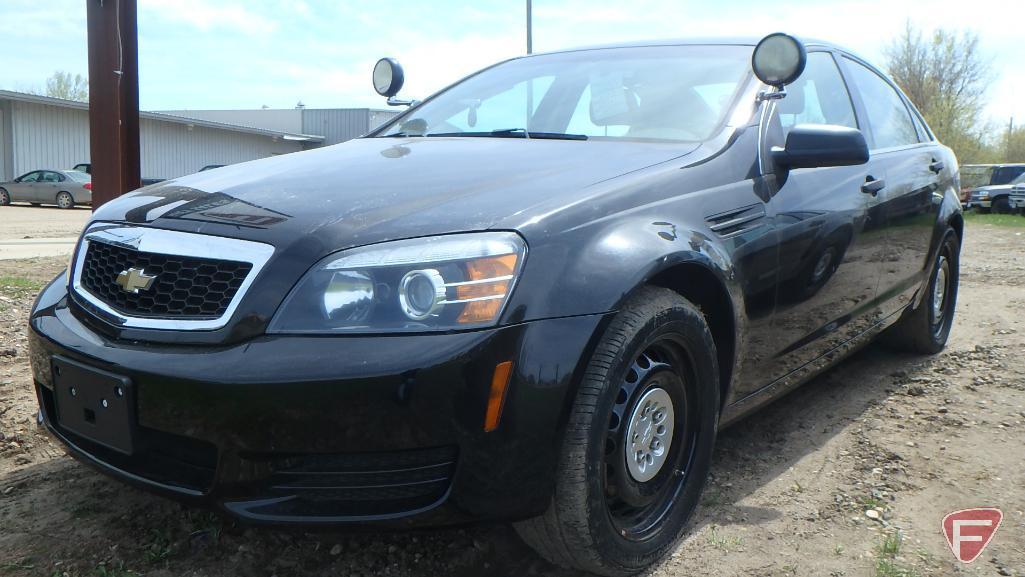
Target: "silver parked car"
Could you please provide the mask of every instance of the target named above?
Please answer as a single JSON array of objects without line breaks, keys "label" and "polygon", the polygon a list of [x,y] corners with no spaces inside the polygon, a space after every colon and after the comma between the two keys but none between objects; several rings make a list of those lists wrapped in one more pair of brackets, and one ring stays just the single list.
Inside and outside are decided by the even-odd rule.
[{"label": "silver parked car", "polygon": [[59,207],[67,209],[79,204],[92,204],[91,177],[88,173],[72,170],[36,170],[21,176],[10,182],[0,183],[0,205],[7,205],[13,202],[28,202],[34,205],[55,204]]}]

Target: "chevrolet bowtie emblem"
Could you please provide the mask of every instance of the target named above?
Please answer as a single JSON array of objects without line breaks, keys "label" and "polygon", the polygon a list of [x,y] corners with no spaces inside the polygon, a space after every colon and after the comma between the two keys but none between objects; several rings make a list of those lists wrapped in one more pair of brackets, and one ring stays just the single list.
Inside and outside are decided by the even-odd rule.
[{"label": "chevrolet bowtie emblem", "polygon": [[146,275],[144,269],[128,268],[130,269],[120,272],[116,279],[116,283],[121,287],[124,292],[136,294],[141,290],[148,290],[152,285],[157,276]]}]

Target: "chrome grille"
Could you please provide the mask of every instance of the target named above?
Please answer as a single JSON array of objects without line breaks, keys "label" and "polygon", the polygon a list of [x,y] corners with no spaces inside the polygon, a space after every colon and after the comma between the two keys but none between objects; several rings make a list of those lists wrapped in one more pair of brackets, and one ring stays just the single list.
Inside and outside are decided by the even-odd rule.
[{"label": "chrome grille", "polygon": [[[273,246],[252,241],[135,226],[98,223],[87,229],[77,250],[72,272],[72,295],[90,312],[110,322],[128,327],[181,330],[212,330],[225,326],[251,284],[273,254]],[[118,277],[131,273],[147,281],[140,286],[119,281]]]}]

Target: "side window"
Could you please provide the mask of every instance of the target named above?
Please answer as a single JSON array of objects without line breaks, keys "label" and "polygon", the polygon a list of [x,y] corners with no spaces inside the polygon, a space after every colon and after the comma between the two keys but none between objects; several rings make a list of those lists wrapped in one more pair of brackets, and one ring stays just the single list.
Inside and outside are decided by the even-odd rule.
[{"label": "side window", "polygon": [[805,71],[797,81],[787,87],[787,96],[778,102],[777,109],[784,132],[788,133],[795,124],[829,124],[858,128],[851,99],[837,66],[831,54],[824,52],[809,53]]},{"label": "side window", "polygon": [[40,176],[42,172],[36,171],[26,174],[19,182],[28,183],[33,183],[38,181]]},{"label": "side window", "polygon": [[51,172],[44,172],[42,180],[44,182],[54,182],[52,183],[60,182],[60,177],[57,173]]},{"label": "side window", "polygon": [[867,120],[874,138],[874,149],[882,149],[909,145],[920,142],[910,113],[900,96],[889,83],[876,73],[863,65],[848,58],[847,62],[853,81],[860,93],[867,113]]},{"label": "side window", "polygon": [[929,142],[934,140],[921,117],[912,110],[912,116],[919,138],[919,142]]}]

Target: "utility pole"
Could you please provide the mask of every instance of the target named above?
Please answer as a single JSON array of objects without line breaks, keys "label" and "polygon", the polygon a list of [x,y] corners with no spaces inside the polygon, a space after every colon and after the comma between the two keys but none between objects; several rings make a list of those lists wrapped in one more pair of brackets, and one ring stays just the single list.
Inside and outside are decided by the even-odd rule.
[{"label": "utility pole", "polygon": [[93,210],[108,201],[141,186],[139,124],[137,15],[136,0],[87,0],[88,69],[90,86],[89,97],[90,148],[93,184]]},{"label": "utility pole", "polygon": [[526,0],[526,32],[527,54],[532,54],[532,0]]}]

